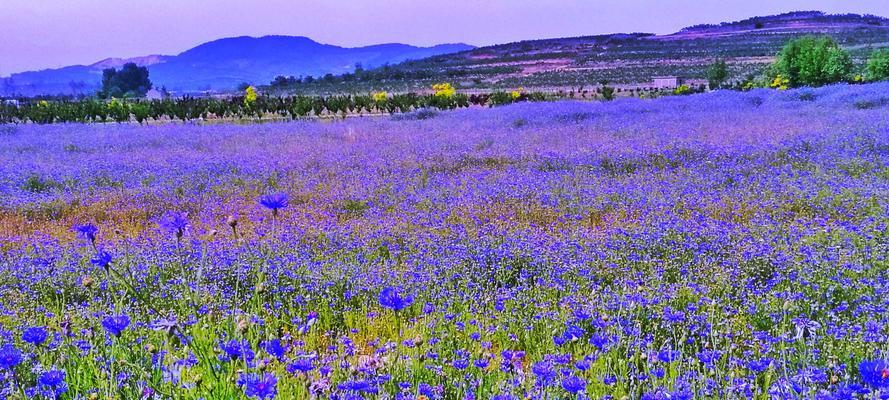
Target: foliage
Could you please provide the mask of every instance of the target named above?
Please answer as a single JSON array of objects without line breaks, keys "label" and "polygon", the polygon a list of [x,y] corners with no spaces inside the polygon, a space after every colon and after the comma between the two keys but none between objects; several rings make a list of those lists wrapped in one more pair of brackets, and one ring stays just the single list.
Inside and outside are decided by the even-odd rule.
[{"label": "foliage", "polygon": [[782,75],[778,74],[772,80],[769,85],[769,87],[774,89],[781,90],[785,90],[789,89],[790,85],[790,80]]},{"label": "foliage", "polygon": [[714,90],[722,88],[728,78],[728,69],[726,61],[720,58],[715,61],[707,70],[707,78],[710,90]]},{"label": "foliage", "polygon": [[790,87],[810,86],[815,87],[847,80],[852,69],[852,60],[849,54],[844,50],[829,36],[806,36],[787,43],[777,57],[771,71],[774,78],[781,75],[782,79],[787,79]]},{"label": "foliage", "polygon": [[451,98],[455,95],[456,91],[450,83],[440,83],[432,86],[433,91],[435,97],[447,98]]},{"label": "foliage", "polygon": [[144,97],[148,91],[152,88],[152,84],[149,78],[149,72],[147,67],[140,67],[133,63],[127,63],[119,70],[112,68],[103,70],[102,89],[99,94],[102,98],[139,97]]},{"label": "foliage", "polygon": [[889,49],[881,49],[873,52],[868,60],[866,67],[868,80],[877,81],[889,79]]},{"label": "foliage", "polygon": [[673,90],[673,94],[676,95],[687,95],[692,93],[692,91],[690,87],[686,84],[681,84]]}]

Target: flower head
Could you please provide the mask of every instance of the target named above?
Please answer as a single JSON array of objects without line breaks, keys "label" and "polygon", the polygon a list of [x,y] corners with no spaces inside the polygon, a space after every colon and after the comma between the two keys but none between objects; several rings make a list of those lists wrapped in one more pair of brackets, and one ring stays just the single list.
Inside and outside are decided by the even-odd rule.
[{"label": "flower head", "polygon": [[76,232],[79,236],[88,241],[94,244],[96,240],[96,236],[98,232],[98,228],[93,224],[87,223],[88,224],[77,225],[73,226],[72,230]]},{"label": "flower head", "polygon": [[42,392],[46,397],[57,398],[67,391],[68,387],[66,381],[66,375],[64,371],[56,370],[52,370],[41,373],[37,380],[38,385]]},{"label": "flower head", "polygon": [[246,340],[240,341],[233,339],[229,341],[220,343],[220,348],[225,354],[225,359],[232,360],[242,359],[248,362],[253,361],[255,354],[250,345]]},{"label": "flower head", "polygon": [[586,390],[586,382],[581,378],[575,375],[570,375],[562,380],[561,384],[564,389],[569,392],[573,394]]},{"label": "flower head", "polygon": [[188,230],[190,226],[187,213],[177,212],[167,212],[160,220],[158,224],[163,229],[175,235],[177,239],[182,237]]},{"label": "flower head", "polygon": [[298,357],[294,362],[288,365],[287,368],[288,372],[293,373],[300,372],[307,373],[315,368],[313,358],[309,357]]},{"label": "flower head", "polygon": [[413,302],[413,296],[403,296],[395,287],[386,287],[381,292],[379,296],[379,301],[380,305],[386,308],[389,308],[395,311],[399,311],[410,306]]},{"label": "flower head", "polygon": [[20,351],[11,344],[4,344],[0,349],[0,369],[10,370],[17,366],[22,360],[22,355]]},{"label": "flower head", "polygon": [[42,344],[46,341],[48,335],[47,331],[45,327],[29,327],[23,331],[22,336],[22,341],[38,346]]},{"label": "flower head", "polygon": [[889,388],[889,361],[883,360],[864,360],[859,365],[859,373],[866,384],[873,388]]},{"label": "flower head", "polygon": [[92,264],[103,268],[107,270],[112,262],[112,256],[108,252],[104,251],[99,251],[91,260]]},{"label": "flower head", "polygon": [[270,194],[262,196],[258,199],[259,204],[273,212],[273,215],[277,215],[279,209],[283,209],[288,207],[288,197],[286,193],[280,192],[278,193]]},{"label": "flower head", "polygon": [[261,375],[257,374],[244,374],[239,378],[238,383],[244,387],[246,396],[262,399],[272,399],[277,395],[276,388],[277,380],[273,373],[265,373]]},{"label": "flower head", "polygon": [[119,337],[125,329],[129,326],[130,322],[130,318],[125,315],[120,315],[116,316],[106,316],[102,321],[102,325],[106,331],[115,336]]}]

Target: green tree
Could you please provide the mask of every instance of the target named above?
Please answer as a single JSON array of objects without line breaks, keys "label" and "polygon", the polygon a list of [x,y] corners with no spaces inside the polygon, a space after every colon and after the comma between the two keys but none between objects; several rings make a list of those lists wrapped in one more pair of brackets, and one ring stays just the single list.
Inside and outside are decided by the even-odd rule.
[{"label": "green tree", "polygon": [[147,92],[152,88],[152,84],[149,78],[149,73],[147,67],[140,67],[133,63],[127,63],[119,70],[112,68],[103,70],[102,90],[99,94],[103,98],[120,97],[144,97]]},{"label": "green tree", "polygon": [[726,62],[724,59],[718,59],[707,69],[707,77],[710,89],[713,90],[721,88],[725,83],[728,77],[728,70]]},{"label": "green tree", "polygon": [[778,55],[771,72],[773,78],[783,78],[788,80],[791,87],[808,86],[820,86],[846,80],[853,66],[851,56],[844,50],[831,38],[827,36],[817,37],[809,36],[789,41]]},{"label": "green tree", "polygon": [[889,49],[880,49],[872,53],[867,63],[867,79],[876,81],[889,79]]}]

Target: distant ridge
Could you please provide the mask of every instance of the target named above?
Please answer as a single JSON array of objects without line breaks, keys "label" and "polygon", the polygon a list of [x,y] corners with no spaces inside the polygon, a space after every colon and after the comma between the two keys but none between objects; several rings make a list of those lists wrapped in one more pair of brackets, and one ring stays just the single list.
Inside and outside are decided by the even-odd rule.
[{"label": "distant ridge", "polygon": [[[132,59],[106,59],[90,66],[74,66],[51,70],[19,73],[0,81],[0,94],[87,93],[98,88],[103,66],[117,66],[129,60],[149,67],[154,84],[179,92],[232,89],[241,83],[266,84],[279,75],[308,76],[335,75],[353,71],[358,62],[366,69],[387,65],[378,75],[388,84],[400,79],[409,86],[428,87],[429,82],[450,81],[464,88],[516,88],[521,87],[580,88],[605,82],[630,85],[649,83],[653,76],[679,76],[704,82],[707,69],[716,57],[729,61],[733,79],[739,80],[762,72],[785,43],[792,38],[810,34],[830,35],[850,51],[856,63],[861,66],[873,49],[889,46],[889,19],[873,15],[829,14],[818,11],[797,11],[776,15],[755,17],[733,22],[693,25],[666,36],[647,33],[617,33],[565,38],[535,39],[475,48],[465,44],[446,44],[424,48],[395,43],[352,48],[324,44],[299,36],[232,37],[207,42],[174,56],[149,56]],[[369,81],[361,90],[371,90],[380,86]]]},{"label": "distant ridge", "polygon": [[277,36],[251,37],[244,36],[216,40],[199,45],[174,56],[154,55],[126,59],[110,58],[88,65],[78,65],[46,70],[17,73],[0,80],[0,94],[21,94],[26,95],[91,93],[100,87],[102,69],[121,66],[128,62],[148,67],[155,86],[182,92],[232,89],[241,83],[262,84],[270,81],[279,75],[308,76],[320,76],[328,73],[339,74],[352,71],[358,63],[368,68],[467,50],[475,47],[460,43],[422,47],[393,43],[351,48],[319,43],[306,37],[296,36]]}]

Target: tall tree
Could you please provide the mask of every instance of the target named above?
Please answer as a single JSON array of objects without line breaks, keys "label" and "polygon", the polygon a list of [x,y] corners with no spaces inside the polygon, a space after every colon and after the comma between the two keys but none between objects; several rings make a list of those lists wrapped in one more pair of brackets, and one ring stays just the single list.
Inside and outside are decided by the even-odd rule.
[{"label": "tall tree", "polygon": [[829,36],[816,37],[812,36],[807,36],[788,42],[779,54],[772,68],[772,78],[787,79],[791,87],[806,86],[821,86],[846,80],[853,66],[851,56],[844,50]]},{"label": "tall tree", "polygon": [[715,90],[721,88],[724,84],[728,77],[728,72],[727,65],[724,59],[718,59],[708,68],[707,75],[710,90]]},{"label": "tall tree", "polygon": [[149,78],[149,72],[147,67],[140,67],[133,63],[127,63],[119,70],[112,68],[103,70],[102,90],[99,95],[105,98],[118,97],[144,97],[148,91],[152,88],[152,84]]}]

